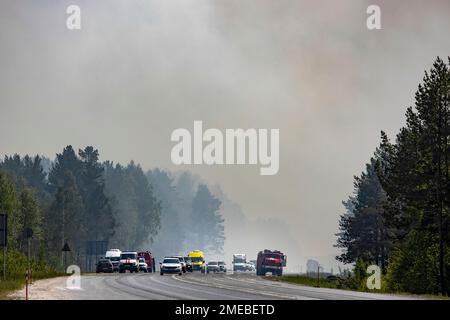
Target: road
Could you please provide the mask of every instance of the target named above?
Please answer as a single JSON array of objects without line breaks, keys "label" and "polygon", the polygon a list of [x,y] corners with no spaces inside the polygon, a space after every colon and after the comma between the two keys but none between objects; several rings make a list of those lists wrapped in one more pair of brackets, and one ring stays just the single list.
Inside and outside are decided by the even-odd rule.
[{"label": "road", "polygon": [[[85,275],[81,276],[81,289],[67,289],[65,277],[38,281],[30,287],[30,298],[34,299],[109,300],[170,299],[201,300],[252,300],[285,299],[305,300],[309,299],[342,300],[355,300],[378,299],[387,300],[412,298],[408,297],[384,294],[378,294],[302,286],[263,279],[252,274],[213,274],[189,273],[181,276],[175,275],[167,275],[161,276],[157,273],[128,274],[111,274]],[[23,291],[18,291],[11,298],[19,299],[23,297]]]}]

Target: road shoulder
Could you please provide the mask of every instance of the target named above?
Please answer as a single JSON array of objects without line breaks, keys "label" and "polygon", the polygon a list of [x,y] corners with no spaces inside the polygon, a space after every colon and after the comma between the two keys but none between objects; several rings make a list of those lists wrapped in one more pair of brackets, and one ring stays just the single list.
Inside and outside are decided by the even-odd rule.
[{"label": "road shoulder", "polygon": [[[52,278],[46,279],[38,280],[29,286],[29,300],[65,300],[70,299],[70,294],[69,289],[66,288],[66,283],[67,277],[63,276],[61,277]],[[25,285],[23,288],[15,291],[7,295],[7,299],[12,300],[25,300]]]}]

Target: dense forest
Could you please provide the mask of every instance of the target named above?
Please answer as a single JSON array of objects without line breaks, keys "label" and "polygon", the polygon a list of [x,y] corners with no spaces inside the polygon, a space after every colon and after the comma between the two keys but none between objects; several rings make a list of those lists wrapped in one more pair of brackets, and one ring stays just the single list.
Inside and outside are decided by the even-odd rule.
[{"label": "dense forest", "polygon": [[[220,209],[221,203],[209,190],[205,184],[198,184],[188,172],[175,175],[168,171],[157,169],[144,172],[140,165],[131,162],[125,166],[108,161],[100,162],[98,150],[90,146],[76,152],[69,144],[53,161],[39,156],[6,156],[0,163],[0,212],[8,214],[8,276],[14,277],[15,272],[24,273],[13,268],[18,257],[23,260],[28,248],[27,230],[32,229],[31,248],[33,263],[42,267],[63,271],[63,265],[76,264],[86,271],[91,271],[98,255],[93,256],[87,245],[93,242],[104,242],[107,246],[127,250],[151,250],[160,255],[171,254],[183,254],[188,249],[201,249],[211,252],[222,252],[224,240],[224,229]],[[71,251],[64,256],[62,248],[67,243]]]},{"label": "dense forest", "polygon": [[383,285],[387,290],[420,293],[440,293],[448,296],[450,288],[450,235],[449,230],[450,202],[450,57],[448,64],[438,57],[431,70],[426,73],[415,95],[415,106],[406,110],[406,124],[396,136],[395,142],[391,142],[387,135],[382,131],[380,144],[361,175],[355,178],[354,193],[344,204],[346,211],[341,217],[337,245],[342,250],[342,254],[336,258],[343,263],[355,263],[358,270],[370,264],[380,265],[384,278]]}]

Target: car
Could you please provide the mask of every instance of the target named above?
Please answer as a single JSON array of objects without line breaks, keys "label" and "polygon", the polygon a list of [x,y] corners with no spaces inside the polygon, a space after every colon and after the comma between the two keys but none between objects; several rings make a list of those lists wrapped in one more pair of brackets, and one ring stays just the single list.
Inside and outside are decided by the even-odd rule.
[{"label": "car", "polygon": [[251,262],[247,262],[246,265],[246,271],[252,271],[252,272],[256,271],[256,269],[255,265]]},{"label": "car", "polygon": [[219,261],[218,263],[219,267],[219,271],[221,272],[225,272],[225,273],[227,272],[226,263],[223,261]]},{"label": "car", "polygon": [[185,261],[183,256],[176,255],[174,256],[170,256],[176,258],[178,258],[179,259],[182,266],[182,272],[185,273],[186,273],[187,269],[187,265]]},{"label": "car", "polygon": [[118,272],[119,270],[120,261],[120,257],[111,257],[109,258],[108,258],[111,262],[113,266],[113,272]]},{"label": "car", "polygon": [[179,259],[175,257],[166,257],[160,264],[160,274],[161,276],[167,273],[178,273],[181,277],[182,273],[182,267],[181,263]]},{"label": "car", "polygon": [[131,272],[138,272],[139,268],[138,255],[136,251],[126,251],[121,253],[120,259],[119,270],[120,273],[125,273],[126,271],[127,270]]},{"label": "car", "polygon": [[207,273],[214,272],[219,272],[220,270],[220,269],[219,265],[217,261],[211,261],[207,263],[206,269]]},{"label": "car", "polygon": [[186,265],[186,271],[189,272],[193,272],[193,266],[192,259],[189,257],[184,257],[184,258]]},{"label": "car", "polygon": [[118,272],[119,271],[120,259],[121,251],[118,249],[108,249],[105,254],[105,259],[109,259],[113,265],[113,270],[114,272]]},{"label": "car", "polygon": [[138,266],[138,271],[142,271],[146,273],[148,272],[148,266],[146,262],[144,257],[140,257],[138,258],[138,262],[139,268]]},{"label": "car", "polygon": [[96,273],[104,272],[107,273],[112,273],[114,272],[113,265],[109,259],[101,258],[98,262],[96,268]]}]

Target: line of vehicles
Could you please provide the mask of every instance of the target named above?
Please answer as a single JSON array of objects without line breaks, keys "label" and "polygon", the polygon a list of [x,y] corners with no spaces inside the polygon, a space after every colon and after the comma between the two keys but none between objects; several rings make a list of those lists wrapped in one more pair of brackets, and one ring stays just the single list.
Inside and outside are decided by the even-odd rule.
[{"label": "line of vehicles", "polygon": [[[190,252],[185,256],[166,256],[163,260],[160,265],[160,274],[163,275],[167,273],[178,273],[180,276],[182,273],[198,271],[202,273],[218,272],[222,272],[226,273],[227,271],[226,263],[223,261],[210,261],[206,264],[204,252],[199,250],[195,250]],[[175,260],[178,259],[178,262]]]},{"label": "line of vehicles", "polygon": [[97,264],[96,269],[97,273],[103,272],[107,272],[111,273],[115,272],[124,273],[128,271],[132,273],[135,272],[156,272],[156,268],[155,259],[150,251],[144,251],[140,252],[134,251],[122,251],[118,249],[110,249],[106,251],[105,257],[100,259]]},{"label": "line of vehicles", "polygon": [[[115,272],[124,273],[128,270],[130,273],[137,272],[156,272],[156,265],[154,257],[150,251],[122,251],[118,249],[109,249],[103,258],[98,261],[96,271],[97,273],[104,272]],[[199,250],[189,251],[186,256],[176,255],[166,256],[159,264],[159,269],[160,275],[169,274],[176,274],[181,275],[187,272],[199,271],[202,273],[210,273],[227,272],[227,264],[222,260],[216,260],[206,263],[204,251]],[[287,261],[287,256],[280,251],[266,249],[259,252],[256,260],[247,261],[246,253],[233,254],[232,269],[235,272],[256,272],[257,275],[262,276],[269,272],[275,275],[281,276],[283,269],[286,265]]]}]

